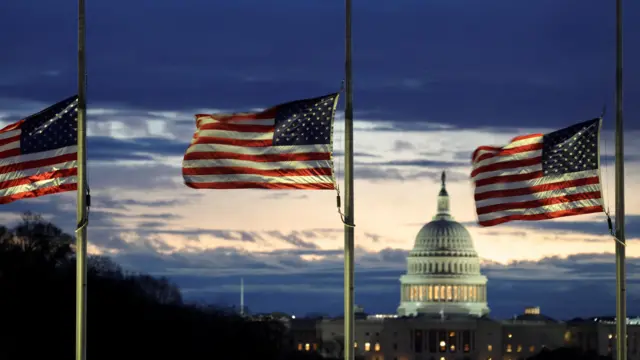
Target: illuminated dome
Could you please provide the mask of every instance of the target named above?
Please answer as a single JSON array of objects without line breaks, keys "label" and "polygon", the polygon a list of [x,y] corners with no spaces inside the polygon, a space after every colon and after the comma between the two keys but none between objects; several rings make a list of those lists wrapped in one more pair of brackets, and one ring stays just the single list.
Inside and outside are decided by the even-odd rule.
[{"label": "illuminated dome", "polygon": [[414,246],[409,254],[407,262],[407,273],[401,277],[402,294],[398,314],[406,316],[424,313],[446,314],[463,314],[481,316],[489,312],[486,296],[486,288],[487,278],[480,273],[480,262],[471,237],[467,229],[450,215],[450,203],[445,184],[446,177],[443,171],[442,178],[442,186],[438,197],[437,212],[432,221],[424,225],[416,236]]}]

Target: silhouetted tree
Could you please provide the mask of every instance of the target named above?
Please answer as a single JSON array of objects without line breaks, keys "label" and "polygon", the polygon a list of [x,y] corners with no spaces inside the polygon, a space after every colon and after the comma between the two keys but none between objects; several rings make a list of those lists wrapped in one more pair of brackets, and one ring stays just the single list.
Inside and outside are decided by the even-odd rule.
[{"label": "silhouetted tree", "polygon": [[[210,306],[185,305],[178,287],[165,278],[158,278],[144,274],[127,273],[116,263],[104,256],[90,256],[88,260],[88,310],[87,314],[88,338],[88,358],[93,360],[164,359],[242,359],[287,360],[288,352],[284,347],[286,330],[283,324],[277,321],[248,321],[234,313]],[[26,213],[19,224],[12,228],[0,227],[0,359],[42,360],[73,359],[75,337],[75,273],[74,238],[36,214]]]}]

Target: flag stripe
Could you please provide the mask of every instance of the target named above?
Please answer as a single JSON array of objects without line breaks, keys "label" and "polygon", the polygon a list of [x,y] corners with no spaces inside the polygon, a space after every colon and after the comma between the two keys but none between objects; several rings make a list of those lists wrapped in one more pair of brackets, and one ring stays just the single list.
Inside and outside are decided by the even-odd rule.
[{"label": "flag stripe", "polygon": [[77,184],[74,178],[72,182],[65,182],[63,183],[59,182],[55,184],[47,184],[50,186],[44,186],[44,183],[39,183],[37,187],[30,191],[25,191],[17,193],[12,195],[0,197],[0,204],[5,204],[13,202],[19,200],[28,198],[32,198],[59,193],[71,191],[77,191]]},{"label": "flag stripe", "polygon": [[187,149],[187,154],[201,152],[213,152],[230,153],[248,155],[256,155],[260,156],[273,155],[299,154],[312,153],[330,153],[330,145],[323,144],[311,145],[286,146],[258,147],[246,147],[229,145],[203,144],[194,144]]},{"label": "flag stripe", "polygon": [[[60,163],[53,165],[42,166],[38,168],[33,168],[21,170],[14,171],[5,173],[0,173],[0,183],[4,183],[16,181],[24,181],[21,179],[26,179],[36,177],[43,173],[48,174],[59,171],[66,172],[74,169],[77,165],[76,161],[69,161],[71,162]],[[8,186],[1,186],[0,184],[0,188],[4,188]]]},{"label": "flag stripe", "polygon": [[474,152],[472,156],[472,160],[475,164],[479,157],[487,153],[494,154],[503,150],[516,148],[522,146],[524,146],[535,143],[538,143],[543,134],[530,134],[532,135],[519,136],[514,138],[510,143],[503,147],[487,146],[481,146],[477,148]]},{"label": "flag stripe", "polygon": [[[537,156],[539,157],[534,157],[516,160],[509,160],[497,162],[488,165],[482,166],[472,171],[471,175],[474,179],[478,174],[482,175],[478,178],[487,177],[489,173],[499,172],[506,170],[511,170],[515,169],[519,171],[523,168],[529,168],[527,167],[537,168],[539,165],[541,168],[541,156]],[[510,159],[514,156],[509,156]]]},{"label": "flag stripe", "polygon": [[15,135],[11,134],[11,136],[4,137],[0,138],[0,149],[4,149],[5,146],[9,144],[19,144],[20,136],[20,131],[12,131],[11,133],[17,132],[17,134]]},{"label": "flag stripe", "polygon": [[565,210],[550,211],[534,214],[513,214],[502,217],[489,220],[479,221],[480,226],[493,226],[512,221],[520,220],[523,221],[535,221],[551,219],[562,217],[602,212],[602,205],[597,205],[591,206],[578,207]]},{"label": "flag stripe", "polygon": [[204,130],[200,132],[198,138],[223,138],[228,139],[251,140],[271,140],[273,136],[273,126],[270,132],[264,132],[244,131],[239,129],[234,131],[224,130]]},{"label": "flag stripe", "polygon": [[197,128],[190,145],[185,152],[183,163],[183,177],[186,185],[198,189],[223,189],[246,188],[279,189],[334,189],[333,163],[331,157],[332,147],[330,139],[337,94],[333,94],[327,97],[297,101],[279,105],[261,112],[237,114],[196,114],[196,124]]},{"label": "flag stripe", "polygon": [[487,199],[496,198],[501,198],[525,196],[542,192],[546,192],[585,186],[598,185],[599,181],[598,176],[590,177],[556,182],[551,182],[547,178],[545,183],[535,182],[529,182],[525,184],[510,183],[502,186],[499,185],[494,187],[495,190],[490,190],[481,192],[476,190],[475,199],[478,205],[483,204],[482,201]]},{"label": "flag stripe", "polygon": [[214,123],[210,123],[200,126],[201,132],[208,131],[218,130],[223,131],[246,132],[261,133],[272,133],[274,130],[274,126],[272,122],[270,125],[233,124],[231,123],[221,123],[218,122]]},{"label": "flag stripe", "polygon": [[191,161],[230,159],[245,161],[250,161],[255,163],[270,162],[283,162],[300,161],[323,160],[330,160],[332,156],[328,153],[315,152],[307,153],[273,154],[243,154],[228,152],[201,152],[192,152],[185,155],[183,164],[190,164]]},{"label": "flag stripe", "polygon": [[185,161],[183,164],[184,169],[188,171],[192,169],[205,168],[231,167],[244,168],[250,167],[261,170],[294,169],[331,168],[331,162],[327,159],[323,160],[297,161],[282,161],[258,162],[245,160],[227,159],[213,159],[209,160],[197,160]]},{"label": "flag stripe", "polygon": [[478,206],[477,211],[478,215],[482,215],[506,210],[523,209],[528,209],[537,208],[542,206],[572,202],[580,200],[593,199],[600,199],[599,187],[594,190],[594,187],[585,187],[583,188],[563,189],[564,191],[560,192],[556,191],[552,192],[543,192],[539,193],[534,196],[503,198],[491,205],[486,203],[482,206]]},{"label": "flag stripe", "polygon": [[43,182],[52,181],[55,179],[66,178],[73,179],[77,174],[77,168],[70,169],[66,169],[48,172],[43,172],[27,177],[6,181],[0,182],[0,192],[5,195],[7,195],[15,190],[20,191],[24,188],[23,185],[31,185]]},{"label": "flag stripe", "polygon": [[77,159],[76,146],[72,147],[67,147],[51,151],[26,155],[21,155],[17,157],[11,157],[4,159],[0,159],[0,174],[16,171],[36,168],[49,166],[70,161],[76,161]]},{"label": "flag stripe", "polygon": [[332,168],[312,168],[290,169],[279,168],[277,169],[260,169],[249,167],[205,167],[203,168],[187,168],[183,169],[183,175],[193,175],[197,176],[212,175],[230,175],[234,174],[251,175],[260,175],[266,177],[286,177],[305,176],[332,175]]},{"label": "flag stripe", "polygon": [[272,140],[257,140],[237,139],[231,138],[209,137],[198,137],[192,141],[192,145],[206,145],[210,144],[217,145],[228,145],[240,147],[272,147]]},{"label": "flag stripe", "polygon": [[332,182],[332,177],[329,175],[316,174],[312,175],[306,175],[301,173],[296,176],[268,176],[249,174],[236,174],[214,175],[185,175],[184,178],[190,183],[213,183],[222,182],[222,183],[234,181],[252,183],[252,182],[269,183],[280,183],[284,184],[301,183],[310,183],[314,182],[327,183]]},{"label": "flag stripe", "polygon": [[311,183],[275,183],[253,182],[234,181],[232,182],[202,183],[194,183],[186,182],[186,185],[195,189],[262,189],[285,190],[330,190],[334,189],[334,183],[332,182],[321,183],[317,182]]},{"label": "flag stripe", "polygon": [[539,143],[530,144],[502,150],[494,153],[485,153],[479,156],[474,164],[474,169],[478,168],[478,167],[493,163],[495,161],[507,161],[511,157],[506,157],[509,155],[514,156],[514,159],[522,159],[524,154],[527,157],[536,157],[530,153],[537,154],[541,154],[541,152],[543,145],[540,141]]},{"label": "flag stripe", "polygon": [[251,122],[257,120],[272,119],[276,117],[277,111],[277,107],[274,107],[260,112],[240,113],[236,113],[226,114],[222,113],[214,114],[195,114],[197,120],[209,121],[222,122]]},{"label": "flag stripe", "polygon": [[479,225],[490,226],[516,220],[534,221],[602,211],[602,199],[599,172],[596,164],[599,129],[599,119],[590,121],[548,134],[533,134],[516,137],[505,147],[481,146],[473,154],[471,177],[475,186],[474,196]]}]

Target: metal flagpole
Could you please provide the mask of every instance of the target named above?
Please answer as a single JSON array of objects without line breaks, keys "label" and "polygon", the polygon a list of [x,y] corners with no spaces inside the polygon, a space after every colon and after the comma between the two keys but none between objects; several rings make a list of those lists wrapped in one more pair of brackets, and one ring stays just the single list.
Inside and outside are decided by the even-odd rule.
[{"label": "metal flagpole", "polygon": [[85,360],[87,339],[86,334],[86,316],[87,260],[87,207],[86,154],[86,133],[85,129],[86,121],[86,74],[85,51],[85,0],[78,0],[78,95],[77,118],[77,222],[78,226],[76,232],[76,340],[76,360]]},{"label": "metal flagpole", "polygon": [[624,178],[624,147],[623,124],[623,34],[622,30],[623,26],[623,13],[622,0],[616,0],[616,114],[615,143],[615,193],[616,203],[615,224],[616,230],[615,234],[617,239],[616,244],[616,283],[617,287],[616,296],[616,330],[617,360],[627,360],[626,301],[625,248],[626,244],[625,235]]},{"label": "metal flagpole", "polygon": [[353,179],[353,94],[352,78],[351,9],[351,0],[345,0],[345,15],[346,19],[345,24],[345,92],[346,96],[345,109],[345,203],[344,230],[344,349],[344,360],[354,360],[355,351],[354,350],[354,202]]}]

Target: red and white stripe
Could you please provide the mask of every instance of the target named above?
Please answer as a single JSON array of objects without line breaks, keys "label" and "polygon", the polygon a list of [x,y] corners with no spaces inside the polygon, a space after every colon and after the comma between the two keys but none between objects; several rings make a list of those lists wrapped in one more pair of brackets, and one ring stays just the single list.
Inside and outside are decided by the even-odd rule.
[{"label": "red and white stripe", "polygon": [[491,226],[515,220],[535,221],[574,215],[603,212],[599,170],[592,170],[560,175],[543,175],[542,164],[543,134],[532,134],[517,137],[504,147],[481,146],[473,152],[471,177],[475,186],[475,201],[479,224],[483,226]]},{"label": "red and white stripe", "polygon": [[0,132],[0,204],[6,204],[20,199],[31,198],[57,193],[77,190],[77,146],[71,146],[49,151],[22,155],[20,151],[20,137],[21,131],[20,127],[23,121],[5,127]]},{"label": "red and white stripe", "polygon": [[333,171],[331,145],[273,146],[272,141],[275,129],[276,107],[263,112],[225,115],[221,114],[196,114],[197,129],[184,157],[182,170],[185,185],[197,189],[238,189],[242,188],[327,190],[334,189],[335,181]]}]

